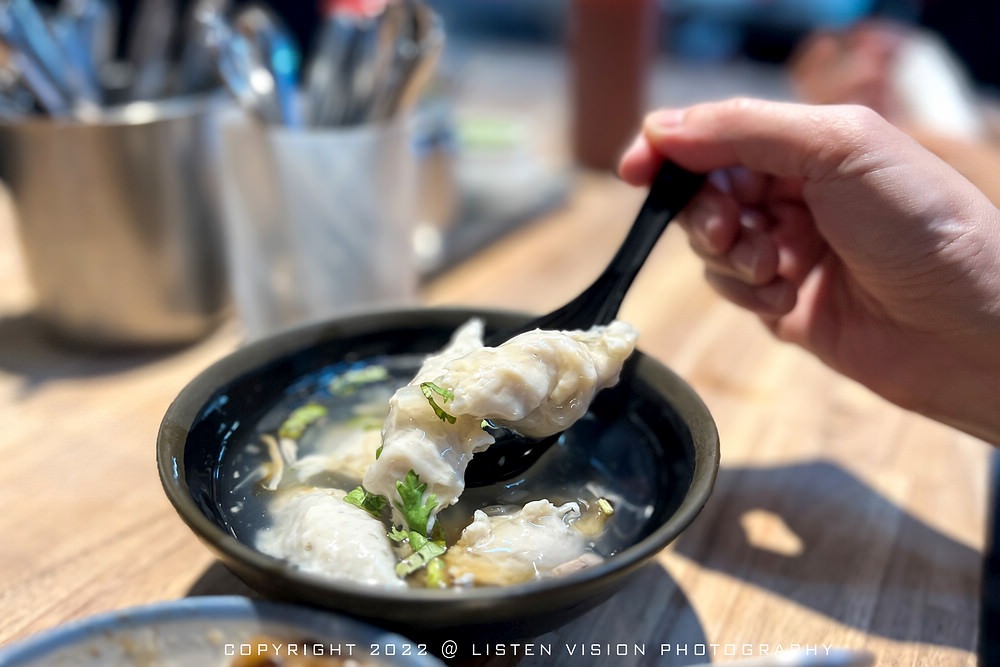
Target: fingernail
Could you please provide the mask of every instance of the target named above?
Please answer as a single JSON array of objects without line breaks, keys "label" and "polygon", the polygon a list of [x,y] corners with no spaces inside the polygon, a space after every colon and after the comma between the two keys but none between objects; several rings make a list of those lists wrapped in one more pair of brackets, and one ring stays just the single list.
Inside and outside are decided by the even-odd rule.
[{"label": "fingernail", "polygon": [[646,122],[647,126],[654,129],[670,129],[680,125],[683,121],[685,113],[685,109],[661,109],[648,114]]},{"label": "fingernail", "polygon": [[697,198],[686,214],[687,218],[691,223],[691,233],[695,237],[695,241],[702,250],[711,254],[718,254],[723,250],[716,245],[713,230],[719,223],[719,213],[716,207],[709,202]]},{"label": "fingernail", "polygon": [[707,227],[703,222],[692,226],[692,233],[695,237],[695,240],[698,245],[703,251],[713,255],[717,255],[718,251],[715,247],[708,232]]},{"label": "fingernail", "polygon": [[619,161],[623,160],[631,154],[645,150],[648,145],[648,141],[645,136],[639,133],[632,141],[622,154]]},{"label": "fingernail", "polygon": [[763,304],[776,311],[789,311],[794,304],[795,294],[791,284],[785,280],[777,280],[756,290],[757,297]]},{"label": "fingernail", "polygon": [[757,244],[744,241],[737,244],[730,253],[730,260],[733,267],[743,276],[750,281],[754,281],[756,277],[757,268],[761,258],[761,251]]}]

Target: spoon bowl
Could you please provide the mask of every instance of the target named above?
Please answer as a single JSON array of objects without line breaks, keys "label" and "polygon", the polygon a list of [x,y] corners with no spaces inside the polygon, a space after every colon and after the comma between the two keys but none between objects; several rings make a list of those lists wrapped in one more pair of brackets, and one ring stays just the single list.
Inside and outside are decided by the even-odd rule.
[{"label": "spoon bowl", "polygon": [[[486,345],[497,346],[519,334],[536,329],[579,330],[610,323],[615,317],[628,290],[652,249],[669,223],[695,196],[705,181],[705,176],[688,171],[668,160],[661,165],[647,196],[621,246],[601,275],[582,293],[560,308],[516,328],[498,332],[487,337]],[[472,457],[465,474],[466,488],[476,488],[515,478],[533,465],[560,437],[560,432],[541,438],[532,438],[503,427],[487,428],[496,439],[488,449]]]}]

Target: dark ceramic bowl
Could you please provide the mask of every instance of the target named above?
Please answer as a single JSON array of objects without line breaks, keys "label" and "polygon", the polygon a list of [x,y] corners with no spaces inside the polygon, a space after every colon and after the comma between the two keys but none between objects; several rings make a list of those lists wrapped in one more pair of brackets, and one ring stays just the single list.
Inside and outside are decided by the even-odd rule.
[{"label": "dark ceramic bowl", "polygon": [[[327,607],[415,637],[444,635],[504,639],[532,637],[564,624],[618,591],[627,576],[659,552],[693,520],[711,493],[719,462],[717,429],[705,405],[684,381],[655,360],[637,351],[628,361],[619,384],[600,393],[587,416],[570,430],[565,446],[588,447],[587,464],[641,512],[623,528],[627,546],[601,564],[571,575],[500,588],[390,591],[311,576],[262,553],[235,537],[215,476],[222,449],[246,446],[256,423],[297,381],[333,364],[389,354],[432,353],[445,345],[454,330],[473,315],[484,318],[488,330],[506,328],[527,319],[522,313],[450,309],[423,309],[367,313],[301,328],[244,347],[208,368],[188,385],[169,408],[158,432],[157,457],[163,488],[183,519],[235,574],[266,595]],[[567,453],[558,447],[545,455],[557,459]]]}]

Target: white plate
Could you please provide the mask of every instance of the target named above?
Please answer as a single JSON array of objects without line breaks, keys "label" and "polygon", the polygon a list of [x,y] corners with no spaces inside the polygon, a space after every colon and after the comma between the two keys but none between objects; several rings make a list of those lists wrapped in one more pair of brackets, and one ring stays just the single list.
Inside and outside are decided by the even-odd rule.
[{"label": "white plate", "polygon": [[233,596],[187,598],[103,613],[56,627],[0,649],[0,667],[190,667],[227,667],[242,654],[253,653],[257,638],[266,637],[279,644],[287,642],[302,654],[354,658],[363,666],[396,665],[411,667],[444,667],[442,663],[420,646],[398,635],[337,615],[305,607]]}]

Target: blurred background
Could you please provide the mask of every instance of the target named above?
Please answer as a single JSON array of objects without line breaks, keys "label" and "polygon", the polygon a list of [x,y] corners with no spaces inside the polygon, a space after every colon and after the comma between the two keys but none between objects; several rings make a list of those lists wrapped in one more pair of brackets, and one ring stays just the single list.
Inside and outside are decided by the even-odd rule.
[{"label": "blurred background", "polygon": [[[861,19],[876,16],[924,26],[939,32],[980,81],[995,86],[1000,80],[996,34],[1000,10],[996,3],[956,0],[655,0],[661,53],[693,61],[716,61],[742,57],[782,64],[805,36],[818,29],[844,28]],[[460,39],[558,45],[565,41],[571,0],[432,0],[428,3],[443,17],[451,37]],[[287,21],[305,50],[311,48],[319,22],[319,10],[313,2],[269,0],[268,4]],[[135,13],[136,0],[121,0],[122,22],[128,24]],[[178,13],[186,12],[191,0],[177,0]]]},{"label": "blurred background", "polygon": [[[417,0],[270,1],[168,0],[15,0],[4,6],[0,32],[4,92],[0,128],[0,173],[23,217],[45,218],[46,223],[21,224],[27,262],[49,321],[94,336],[85,303],[102,302],[101,327],[116,327],[106,304],[130,302],[147,325],[168,328],[152,316],[161,292],[187,291],[187,314],[217,323],[226,299],[203,286],[227,283],[251,338],[352,306],[414,300],[419,286],[510,231],[566,203],[581,172],[610,173],[649,110],[741,95],[822,103],[865,103],[931,145],[990,193],[1000,193],[991,176],[996,125],[993,99],[1000,81],[1000,4],[957,0]],[[99,210],[102,220],[131,206],[159,209],[179,191],[161,192],[165,172],[193,173],[174,161],[150,176],[137,205],[133,183],[112,204],[89,202],[66,186],[61,211],[54,211],[49,192],[61,172],[70,183],[80,171],[50,157],[60,147],[95,142],[33,121],[63,115],[84,126],[109,124],[108,109],[122,103],[153,102],[219,90],[241,116],[242,130],[212,119],[193,159],[205,173],[186,186],[182,199],[203,199],[196,212],[180,211],[140,234],[178,244],[165,259],[145,250],[140,263],[165,267],[146,293],[109,298],[108,291],[131,281],[113,278],[100,285],[86,265],[69,274],[67,252],[53,253],[51,247],[73,243],[136,254],[141,244],[109,242],[136,222],[72,239],[62,232],[64,211]],[[83,93],[68,104],[33,78],[39,62],[18,57],[21,42],[10,17],[36,6],[60,40],[69,30],[61,20],[114,10],[115,29],[100,58],[104,100]],[[356,86],[379,65],[376,30],[359,49],[344,49],[344,39],[361,24],[382,23],[389,6],[433,12],[447,38],[425,58],[426,70],[385,77],[393,95],[365,99]],[[130,168],[168,159],[150,136],[109,141],[102,156],[80,154],[80,163],[125,160],[120,144],[134,147]],[[102,180],[76,190],[114,192],[124,182],[120,176],[101,174]],[[160,119],[162,107],[125,107],[124,125],[135,125],[135,113]],[[311,99],[317,72],[325,76],[318,105]],[[398,55],[418,42],[398,38],[390,45]],[[199,284],[176,286],[177,272],[195,276]],[[125,331],[119,339],[152,340],[157,336]],[[418,30],[432,30],[419,12],[411,17]],[[194,321],[174,338],[190,337],[200,329]],[[339,291],[310,291],[317,284],[338,285]],[[986,155],[975,162],[963,141]],[[391,242],[413,237],[405,249]],[[114,330],[97,333],[115,343]],[[55,148],[43,150],[39,133]],[[68,55],[81,44],[63,44]],[[401,132],[382,131],[404,122]],[[168,317],[179,320],[175,303]]]}]

